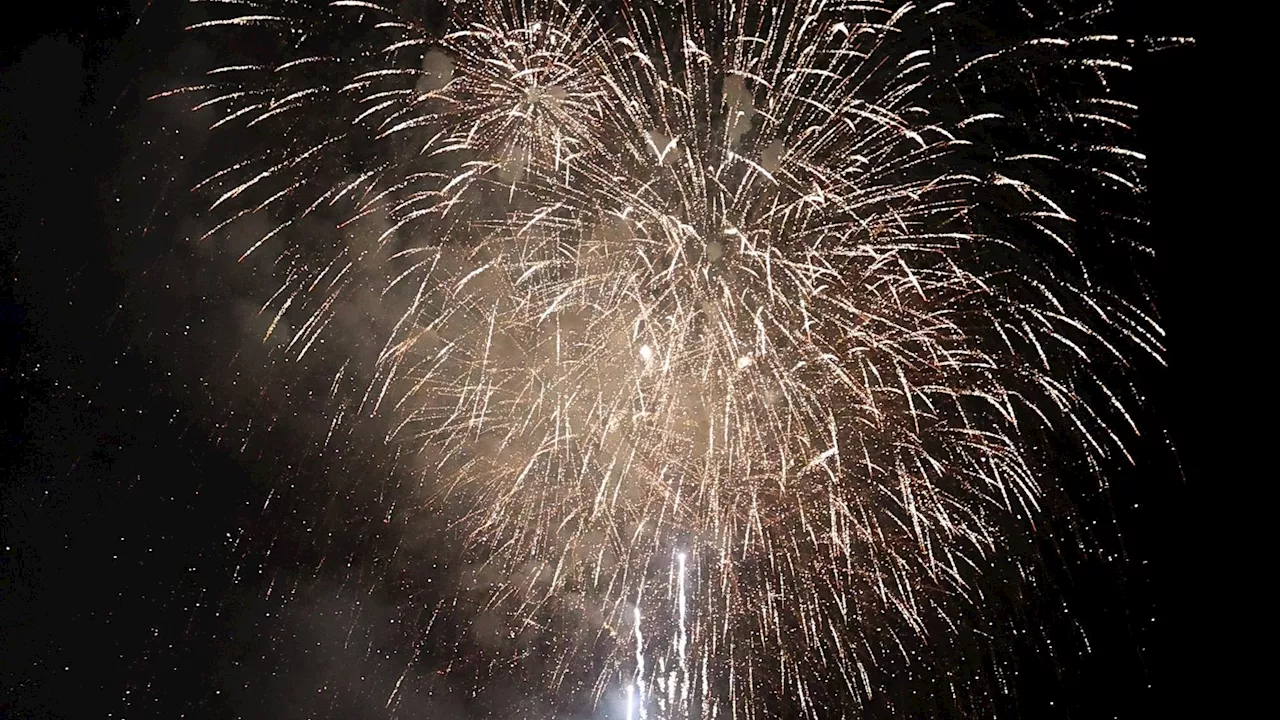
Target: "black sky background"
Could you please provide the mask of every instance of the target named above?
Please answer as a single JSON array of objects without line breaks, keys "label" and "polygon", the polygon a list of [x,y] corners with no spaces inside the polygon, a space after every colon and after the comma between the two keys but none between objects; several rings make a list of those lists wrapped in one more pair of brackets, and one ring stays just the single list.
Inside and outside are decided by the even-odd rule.
[{"label": "black sky background", "polygon": [[[272,526],[309,521],[263,509],[273,486],[262,478],[257,455],[241,453],[240,421],[225,418],[209,383],[226,379],[221,363],[245,359],[213,340],[233,301],[192,280],[193,267],[159,252],[170,236],[134,232],[139,227],[178,228],[159,202],[191,178],[157,176],[152,165],[137,163],[141,95],[178,55],[172,2],[118,1],[83,6],[61,3],[27,5],[28,19],[6,24],[0,50],[0,271],[0,718],[305,717],[317,706],[330,717],[383,717],[374,707],[314,702],[332,673],[379,673],[404,663],[352,668],[323,635],[328,604],[349,606],[341,591],[280,622],[248,620],[279,608],[251,600],[263,587],[240,577],[256,564],[265,583],[285,563],[301,566],[354,553],[341,537],[308,549],[304,531],[273,534]],[[1143,380],[1153,410],[1136,467],[1114,474],[1109,501],[1086,510],[1119,527],[1127,560],[1101,569],[1085,566],[1064,578],[1063,591],[1098,647],[1085,656],[1025,662],[1009,718],[1211,717],[1225,712],[1237,694],[1224,679],[1233,665],[1221,652],[1249,623],[1225,611],[1234,553],[1225,537],[1235,481],[1249,461],[1237,447],[1243,400],[1225,390],[1241,372],[1239,267],[1228,273],[1221,216],[1225,171],[1220,149],[1218,39],[1192,14],[1161,3],[1124,20],[1136,33],[1198,35],[1199,45],[1150,57],[1139,72],[1140,146],[1147,154],[1156,267],[1150,278],[1169,337],[1169,369]],[[417,713],[403,707],[397,717],[460,717],[468,701],[446,676]],[[411,592],[394,585],[382,589],[390,627]],[[245,534],[278,538],[262,556],[249,557],[237,540]],[[140,189],[156,194],[155,206],[119,208],[115,198]],[[252,660],[264,646],[289,657],[283,661]],[[200,289],[189,306],[181,302],[184,282]],[[1165,451],[1162,427],[1177,449],[1177,462]],[[321,649],[310,655],[287,648],[311,642]],[[316,469],[288,468],[299,478]],[[361,496],[334,494],[358,505]]]}]

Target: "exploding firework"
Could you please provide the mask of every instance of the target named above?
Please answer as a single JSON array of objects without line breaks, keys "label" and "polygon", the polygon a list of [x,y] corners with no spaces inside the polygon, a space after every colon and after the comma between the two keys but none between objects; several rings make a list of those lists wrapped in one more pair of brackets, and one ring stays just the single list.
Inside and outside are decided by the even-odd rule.
[{"label": "exploding firework", "polygon": [[[518,627],[573,608],[600,618],[594,630],[561,640],[558,688],[598,643],[616,648],[593,681],[597,697],[621,681],[636,716],[761,718],[784,699],[807,717],[874,692],[869,673],[922,636],[965,632],[957,610],[979,601],[982,574],[1033,522],[1064,474],[1114,463],[1132,426],[1123,371],[1140,354],[1161,360],[1161,330],[1137,298],[1091,275],[1100,261],[1142,254],[1131,238],[1143,156],[1127,148],[1134,109],[1115,88],[1140,44],[1088,32],[1090,14],[1024,4],[999,43],[975,40],[984,8],[890,2],[722,0],[591,5],[540,0],[483,0],[427,15],[383,1],[217,3],[193,25],[239,56],[190,89],[218,131],[244,139],[245,155],[201,184],[219,218],[208,236],[232,232],[250,217],[270,219],[244,255],[274,251],[281,285],[264,308],[292,360],[322,350],[342,360],[333,382],[334,423],[389,418],[391,447],[410,454],[428,489],[420,504],[455,519],[451,526],[497,578],[482,603]],[[344,342],[344,330],[364,321],[377,342]],[[643,627],[650,610],[663,622],[656,645]]]}]

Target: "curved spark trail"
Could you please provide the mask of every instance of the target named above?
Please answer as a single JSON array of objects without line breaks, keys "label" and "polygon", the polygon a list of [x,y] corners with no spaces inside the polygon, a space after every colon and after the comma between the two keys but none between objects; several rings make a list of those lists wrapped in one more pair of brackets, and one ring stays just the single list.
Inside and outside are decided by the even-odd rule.
[{"label": "curved spark trail", "polygon": [[[256,39],[190,91],[217,131],[244,138],[245,155],[201,184],[219,220],[210,237],[258,217],[271,221],[244,256],[281,246],[282,285],[264,310],[285,328],[289,357],[336,351],[345,371],[334,379],[335,418],[389,417],[431,488],[427,506],[459,516],[454,526],[498,577],[484,602],[517,624],[578,607],[595,607],[604,621],[588,636],[567,638],[552,688],[579,671],[577,645],[612,642],[614,662],[597,669],[596,696],[622,681],[637,717],[763,717],[785,697],[807,718],[874,692],[868,675],[889,656],[911,656],[912,638],[963,631],[956,610],[981,601],[980,577],[1014,539],[1027,533],[1063,474],[1124,458],[1133,394],[1122,378],[1138,355],[1161,359],[1161,330],[1141,302],[1095,276],[1098,258],[1131,256],[1143,156],[1127,148],[1134,109],[1115,88],[1141,44],[1090,32],[1087,15],[1024,2],[1016,29],[997,45],[970,42],[972,3],[725,0],[600,4],[490,0],[451,7],[442,30],[391,2],[210,2],[193,30]],[[664,617],[672,648],[653,661],[645,620]],[[341,335],[354,323],[374,328],[379,346],[349,349]]]}]

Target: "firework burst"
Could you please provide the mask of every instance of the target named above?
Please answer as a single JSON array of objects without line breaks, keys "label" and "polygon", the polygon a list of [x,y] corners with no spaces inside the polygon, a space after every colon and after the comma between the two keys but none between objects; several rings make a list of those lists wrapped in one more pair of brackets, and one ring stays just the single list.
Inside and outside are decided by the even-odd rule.
[{"label": "firework burst", "polygon": [[[376,296],[377,349],[339,350],[343,370],[333,381],[336,418],[390,417],[393,446],[411,449],[428,488],[424,506],[453,516],[471,551],[500,577],[482,603],[520,626],[578,605],[602,618],[593,631],[564,639],[553,688],[580,671],[581,647],[611,643],[613,661],[595,669],[595,694],[628,682],[638,716],[762,717],[782,698],[813,718],[830,703],[871,695],[870,671],[929,633],[959,633],[957,609],[980,601],[982,573],[1034,520],[1064,473],[1122,458],[1132,392],[1119,372],[1138,354],[1161,359],[1160,328],[1135,302],[1089,275],[1102,247],[1127,259],[1142,156],[1126,148],[1133,109],[1113,89],[1138,44],[1087,32],[1087,13],[1023,6],[1017,32],[992,47],[971,42],[973,9],[952,3],[720,0],[594,6],[541,0],[489,0],[450,8],[436,27],[402,5],[351,0],[312,2],[217,2],[192,28],[258,39],[242,60],[214,69],[195,91],[221,132],[238,133],[253,151],[201,184],[219,217],[210,237],[253,215],[272,219],[245,255],[282,245],[282,284],[264,311],[291,328],[286,352],[300,359],[340,332],[358,297]],[[307,217],[334,218],[340,233],[317,236],[297,231]],[[642,627],[651,610],[665,622],[657,646]]]}]

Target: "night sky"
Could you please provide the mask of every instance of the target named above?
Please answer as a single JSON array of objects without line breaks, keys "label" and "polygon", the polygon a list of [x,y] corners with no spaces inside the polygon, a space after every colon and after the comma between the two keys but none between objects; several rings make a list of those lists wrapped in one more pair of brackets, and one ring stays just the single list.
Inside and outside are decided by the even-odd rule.
[{"label": "night sky", "polygon": [[[204,58],[185,41],[172,0],[110,0],[90,9],[59,3],[25,3],[26,21],[6,20],[0,57],[0,479],[0,718],[369,718],[538,717],[550,699],[536,697],[536,670],[519,686],[489,687],[476,694],[467,668],[490,649],[479,629],[443,629],[424,637],[422,612],[448,594],[450,547],[412,547],[387,561],[397,543],[377,511],[382,481],[347,467],[339,473],[312,454],[287,451],[319,418],[306,381],[275,378],[262,349],[242,340],[258,321],[242,290],[245,277],[209,271],[203,251],[174,241],[191,234],[189,187],[199,179],[184,159],[205,149],[197,122],[143,99]],[[1138,73],[1139,146],[1149,157],[1151,243],[1159,257],[1148,276],[1168,335],[1168,369],[1141,378],[1148,404],[1134,466],[1110,473],[1109,495],[1082,500],[1071,521],[1045,529],[1046,576],[1054,581],[1020,608],[1018,622],[1046,625],[1046,637],[1073,636],[1055,605],[1066,604],[1090,641],[1087,652],[1067,641],[1049,657],[1040,644],[1013,648],[1009,691],[983,711],[1011,718],[1200,717],[1221,706],[1223,662],[1206,648],[1241,630],[1221,631],[1226,567],[1221,515],[1246,459],[1235,449],[1237,384],[1239,348],[1232,326],[1240,280],[1222,245],[1213,194],[1222,191],[1209,61],[1218,49],[1190,13],[1133,13],[1121,23],[1145,34],[1202,35],[1199,45],[1147,57]],[[930,696],[930,677],[913,676],[891,684],[889,708],[870,708],[872,716],[956,716],[961,709]],[[1092,552],[1052,540],[1087,531]],[[386,692],[410,668],[393,704]],[[570,702],[572,718],[593,716]]]}]

